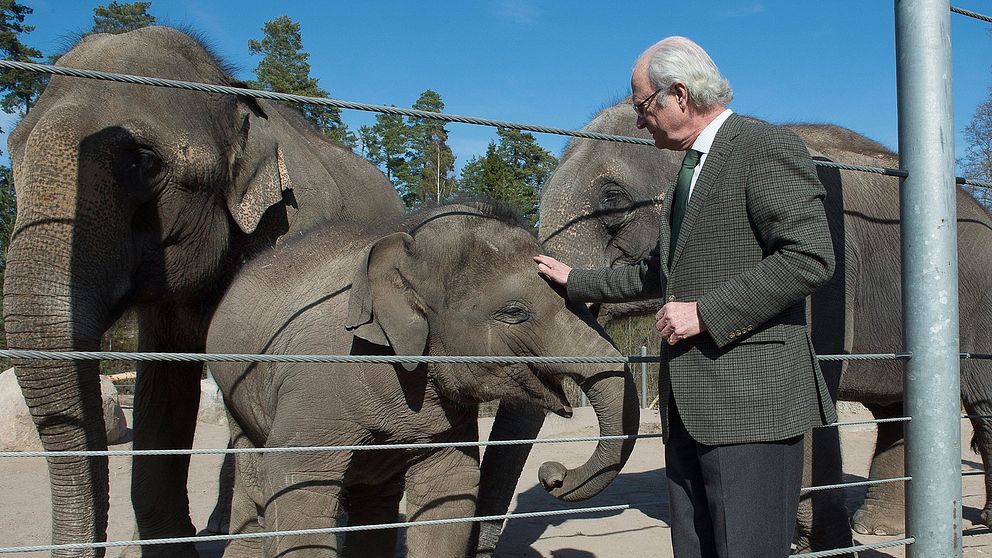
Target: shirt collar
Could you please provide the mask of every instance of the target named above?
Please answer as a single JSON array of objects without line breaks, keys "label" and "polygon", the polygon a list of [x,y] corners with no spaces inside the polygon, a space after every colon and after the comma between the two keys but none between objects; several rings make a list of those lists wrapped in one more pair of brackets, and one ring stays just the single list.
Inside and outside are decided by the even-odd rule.
[{"label": "shirt collar", "polygon": [[723,124],[733,112],[730,108],[726,109],[705,127],[696,139],[691,148],[704,154],[708,153],[711,149],[713,142],[718,131]]}]

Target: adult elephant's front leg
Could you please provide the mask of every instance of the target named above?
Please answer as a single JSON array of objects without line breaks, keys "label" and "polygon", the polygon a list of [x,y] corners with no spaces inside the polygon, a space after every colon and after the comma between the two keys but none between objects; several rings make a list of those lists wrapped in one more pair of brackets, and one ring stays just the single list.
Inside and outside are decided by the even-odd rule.
[{"label": "adult elephant's front leg", "polygon": [[[864,502],[852,519],[852,526],[855,531],[862,534],[893,535],[905,532],[905,488],[903,483],[886,483],[869,487]],[[871,481],[904,476],[904,428],[902,422],[878,424],[876,445],[869,475]],[[894,418],[903,416],[903,407],[901,403],[885,406],[867,406],[876,419]]]},{"label": "adult elephant's front leg", "polygon": [[[476,516],[493,516],[506,514],[532,446],[528,444],[490,446],[486,448],[482,460],[479,492]],[[517,407],[501,401],[489,438],[490,441],[535,439],[544,423],[546,410],[526,405]],[[488,558],[494,553],[501,534],[503,520],[473,522],[467,557]]]},{"label": "adult elephant's front leg", "polygon": [[[134,412],[134,450],[162,449],[187,449],[192,447],[199,400],[202,363],[153,362],[138,366]],[[187,481],[190,455],[171,456],[135,456],[132,461],[132,478],[131,497],[136,519],[138,535],[142,540],[169,537],[187,537],[195,535],[196,531],[190,519]],[[146,545],[142,547],[142,557],[197,557],[193,543],[168,545]]]},{"label": "adult elephant's front leg", "polygon": [[[203,364],[199,362],[138,362],[134,405],[134,450],[187,449],[192,447],[198,407]],[[136,534],[141,540],[193,536],[197,533],[190,518],[187,484],[190,455],[171,456],[137,456],[133,458],[131,496],[137,526]],[[198,326],[203,310],[189,311],[170,306],[144,308],[139,312],[140,350],[144,352],[203,352],[205,335]],[[141,552],[142,557],[165,557],[194,558],[198,556],[193,543],[164,545],[142,545]],[[125,555],[129,557],[138,554],[132,547]]]},{"label": "adult elephant's front leg", "polygon": [[[478,448],[446,448],[431,455],[411,468],[407,475],[407,516],[409,521],[423,521],[454,518],[469,518],[474,515],[479,481],[479,465]],[[452,524],[410,527],[407,532],[408,558],[464,558],[471,529],[471,523],[456,523]]]}]

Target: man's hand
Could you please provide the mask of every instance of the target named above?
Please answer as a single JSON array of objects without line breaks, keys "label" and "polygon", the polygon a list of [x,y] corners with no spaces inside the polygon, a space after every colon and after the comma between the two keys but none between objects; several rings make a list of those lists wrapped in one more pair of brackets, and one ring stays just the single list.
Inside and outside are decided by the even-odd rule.
[{"label": "man's hand", "polygon": [[538,272],[553,282],[562,286],[566,285],[571,268],[564,264],[549,256],[543,255],[538,255],[533,257],[534,261],[538,263]]},{"label": "man's hand", "polygon": [[656,329],[669,345],[674,345],[679,341],[692,337],[706,330],[698,312],[697,302],[668,302],[656,314]]}]

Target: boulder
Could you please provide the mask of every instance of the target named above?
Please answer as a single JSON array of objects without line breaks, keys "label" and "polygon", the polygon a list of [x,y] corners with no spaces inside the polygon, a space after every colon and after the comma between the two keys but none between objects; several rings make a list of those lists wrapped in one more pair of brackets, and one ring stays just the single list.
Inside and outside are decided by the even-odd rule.
[{"label": "boulder", "polygon": [[197,420],[199,422],[227,427],[228,423],[227,414],[222,394],[219,387],[213,379],[209,372],[207,377],[201,380],[201,391],[198,415]]},{"label": "boulder", "polygon": [[[0,431],[0,451],[42,451],[43,449],[35,426],[18,384],[13,367],[0,374],[0,425],[5,425]],[[117,390],[110,380],[101,376],[101,384],[102,404],[108,443],[115,444],[124,442],[129,439],[125,415],[120,406]]]}]

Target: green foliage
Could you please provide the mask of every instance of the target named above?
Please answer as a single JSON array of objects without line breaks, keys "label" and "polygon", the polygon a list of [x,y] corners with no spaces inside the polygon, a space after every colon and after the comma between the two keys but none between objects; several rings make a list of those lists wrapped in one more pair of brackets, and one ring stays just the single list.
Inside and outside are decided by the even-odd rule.
[{"label": "green foliage", "polygon": [[113,0],[110,4],[96,7],[93,14],[94,25],[91,32],[98,33],[120,34],[151,25],[155,22],[156,18],[147,12],[152,2],[119,3]]},{"label": "green foliage", "polygon": [[[418,118],[409,118],[407,132],[407,156],[410,176],[403,198],[407,206],[416,207],[430,201],[440,203],[452,193],[456,186],[456,181],[453,175],[455,158],[447,143],[448,133],[442,121]],[[429,89],[422,93],[413,106],[413,109],[434,112],[442,112],[445,106],[439,94]]]},{"label": "green foliage", "polygon": [[533,226],[537,222],[538,204],[541,188],[557,164],[557,159],[537,144],[535,138],[529,133],[514,130],[498,129],[499,144],[491,143],[484,157],[475,157],[466,164],[462,171],[460,186],[462,191],[483,195],[507,203],[527,217]]},{"label": "green foliage", "polygon": [[[960,164],[966,177],[992,181],[992,88],[990,88],[988,97],[977,108],[972,120],[964,130],[964,134],[968,144],[968,150]],[[965,186],[966,189],[988,209],[992,212],[992,190],[984,188]]]},{"label": "green foliage", "polygon": [[[266,22],[262,29],[264,35],[261,41],[251,39],[248,43],[250,54],[263,56],[255,71],[256,79],[250,86],[259,89],[290,94],[317,97],[328,97],[330,93],[319,86],[317,79],[310,76],[309,54],[303,48],[300,25],[287,16],[280,16],[270,21]],[[314,125],[328,137],[350,148],[356,146],[356,137],[341,120],[340,110],[333,107],[293,105]]]},{"label": "green foliage", "polygon": [[[391,181],[408,207],[417,207],[429,202],[443,201],[456,189],[457,183],[454,177],[454,155],[446,142],[448,134],[442,122],[423,118],[404,118],[397,115],[378,114],[375,125],[360,127],[359,134],[364,156],[383,170]],[[433,112],[442,112],[444,105],[441,95],[432,90],[425,90],[413,105],[414,109]]]},{"label": "green foliage", "polygon": [[407,140],[406,127],[401,116],[379,113],[373,126],[362,126],[359,131],[366,158],[378,166],[384,171],[391,182],[399,189],[399,185],[407,182],[410,176],[409,167],[405,158]]},{"label": "green foliage", "polygon": [[[4,59],[25,62],[36,62],[41,55],[39,50],[23,45],[19,36],[34,31],[34,26],[24,25],[25,16],[34,12],[31,8],[19,4],[14,0],[0,0],[0,54]],[[9,114],[16,113],[23,117],[30,109],[47,82],[47,78],[41,74],[18,70],[3,69],[0,73],[0,109]]]}]

